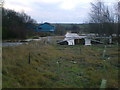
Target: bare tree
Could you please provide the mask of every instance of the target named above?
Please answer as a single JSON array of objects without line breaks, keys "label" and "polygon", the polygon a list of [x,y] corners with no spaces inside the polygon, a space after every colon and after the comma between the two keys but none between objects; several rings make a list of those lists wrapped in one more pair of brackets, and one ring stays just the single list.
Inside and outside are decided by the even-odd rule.
[{"label": "bare tree", "polygon": [[[115,21],[114,20],[111,16],[111,15],[107,6],[105,6],[104,2],[101,1],[103,0],[99,0],[95,3],[91,3],[92,9],[90,15],[90,23],[92,23],[93,27],[92,25],[92,30],[95,32],[100,34],[100,35],[104,34],[108,34],[108,35],[112,34],[113,30],[113,25],[111,24]],[[90,25],[91,27],[91,24]]]},{"label": "bare tree", "polygon": [[95,2],[97,3],[91,3],[92,9],[90,14],[91,20],[90,18],[90,22],[95,23],[99,23],[103,22],[103,15],[102,15],[104,11],[104,7],[105,7],[103,2],[99,1]]},{"label": "bare tree", "polygon": [[120,1],[118,1],[117,4],[116,15],[117,13],[116,17],[117,15],[117,36],[119,37],[120,32],[119,28],[120,30]]},{"label": "bare tree", "polygon": [[118,1],[117,4],[117,11],[118,23],[120,23],[120,1]]}]

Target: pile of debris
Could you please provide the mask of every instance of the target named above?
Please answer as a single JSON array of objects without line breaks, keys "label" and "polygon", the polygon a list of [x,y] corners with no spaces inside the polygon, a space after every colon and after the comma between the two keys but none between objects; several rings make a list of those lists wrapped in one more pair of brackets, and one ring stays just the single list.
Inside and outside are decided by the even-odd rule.
[{"label": "pile of debris", "polygon": [[61,41],[57,42],[58,44],[63,45],[86,45],[99,44],[103,44],[103,42],[96,40],[90,39],[86,36],[79,36],[79,35],[75,33],[71,33],[67,32],[65,36],[65,39]]}]

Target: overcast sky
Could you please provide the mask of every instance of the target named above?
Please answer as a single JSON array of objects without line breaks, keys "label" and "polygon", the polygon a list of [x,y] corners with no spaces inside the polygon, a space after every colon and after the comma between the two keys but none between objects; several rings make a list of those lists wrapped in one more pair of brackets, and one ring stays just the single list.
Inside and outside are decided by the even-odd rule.
[{"label": "overcast sky", "polygon": [[[89,19],[88,14],[90,11],[90,2],[94,2],[96,0],[5,0],[4,7],[7,8],[12,9],[19,12],[23,12],[24,11],[25,13],[29,15],[39,23],[43,22],[56,23],[83,23],[87,21]],[[103,0],[105,3],[111,7],[112,7],[117,0]]]}]

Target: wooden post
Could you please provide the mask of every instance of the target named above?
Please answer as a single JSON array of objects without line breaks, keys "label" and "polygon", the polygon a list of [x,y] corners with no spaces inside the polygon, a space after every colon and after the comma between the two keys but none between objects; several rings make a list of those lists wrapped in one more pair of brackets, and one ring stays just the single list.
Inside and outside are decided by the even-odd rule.
[{"label": "wooden post", "polygon": [[31,63],[30,58],[30,51],[29,53],[28,60],[28,64],[30,64]]}]

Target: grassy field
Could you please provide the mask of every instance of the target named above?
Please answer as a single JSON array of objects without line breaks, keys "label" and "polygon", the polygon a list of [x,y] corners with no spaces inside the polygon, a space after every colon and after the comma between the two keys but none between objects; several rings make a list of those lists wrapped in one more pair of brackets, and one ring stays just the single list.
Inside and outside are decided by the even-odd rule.
[{"label": "grassy field", "polygon": [[105,57],[103,57],[103,55],[104,45],[97,45],[89,46],[77,45],[73,46],[61,45],[56,45],[55,43],[49,44],[45,44],[41,41],[37,41],[39,42],[31,42],[30,44],[26,45],[17,46],[9,47],[3,47],[3,51],[2,55],[3,61],[2,59],[3,65],[3,69],[2,73],[3,81],[3,88],[100,88],[101,83],[102,79],[103,79],[107,80],[106,87],[109,88],[116,88],[120,87],[118,83],[118,72],[119,68],[118,59],[118,55],[120,52],[120,50],[117,45],[107,45],[106,50]]}]

